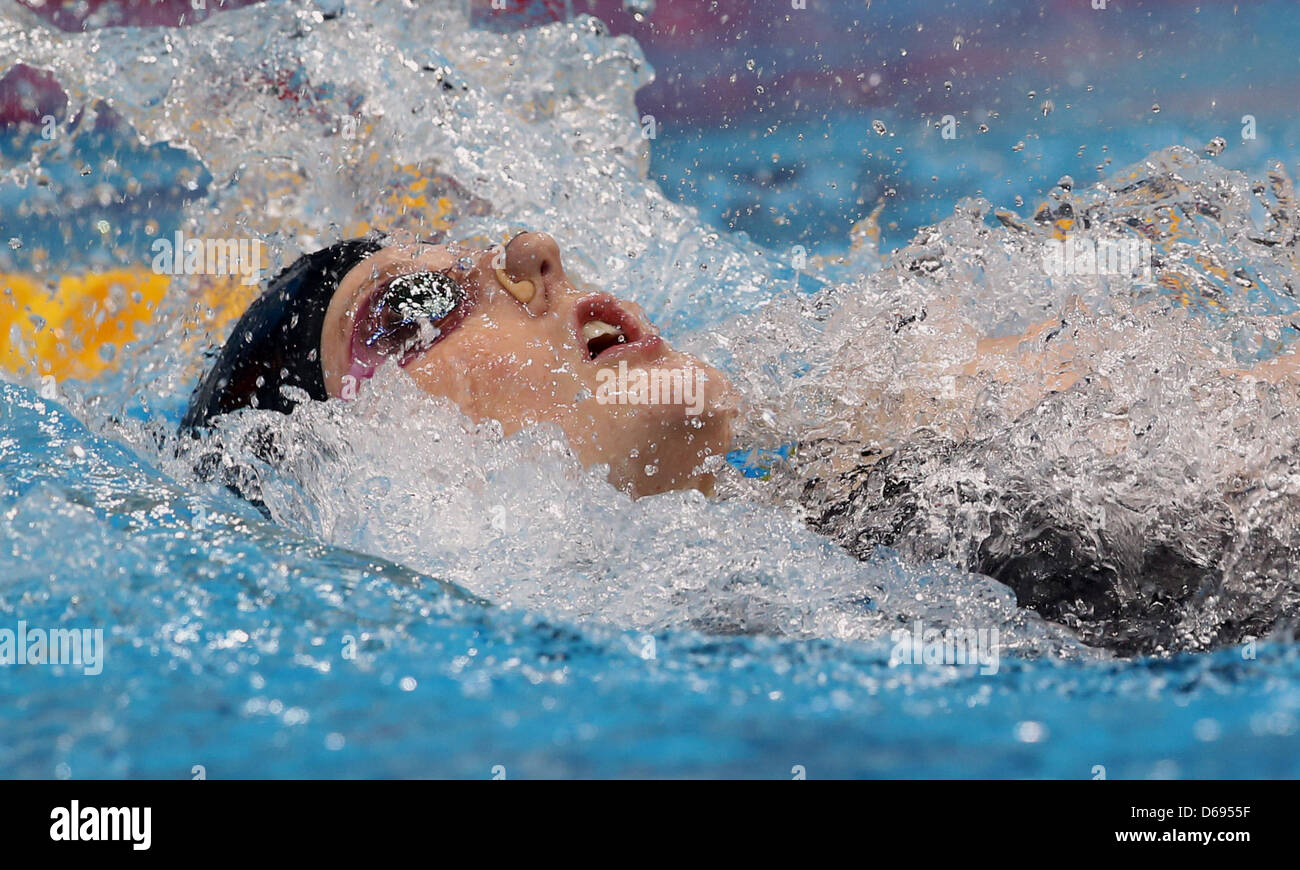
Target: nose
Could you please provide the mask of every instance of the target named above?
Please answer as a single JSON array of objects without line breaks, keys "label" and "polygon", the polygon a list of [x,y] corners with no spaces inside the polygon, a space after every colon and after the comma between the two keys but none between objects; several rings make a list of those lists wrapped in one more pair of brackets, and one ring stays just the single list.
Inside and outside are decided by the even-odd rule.
[{"label": "nose", "polygon": [[541,288],[564,278],[559,246],[549,234],[537,232],[524,232],[513,238],[508,244],[505,251],[506,271],[517,281],[532,281],[536,287]]}]

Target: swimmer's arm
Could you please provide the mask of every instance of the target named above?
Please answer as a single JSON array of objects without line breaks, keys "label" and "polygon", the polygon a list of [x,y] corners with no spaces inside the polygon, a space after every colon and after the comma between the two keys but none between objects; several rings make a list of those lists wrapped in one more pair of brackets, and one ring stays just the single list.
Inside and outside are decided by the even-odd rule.
[{"label": "swimmer's arm", "polygon": [[1295,351],[1260,362],[1249,368],[1224,368],[1220,370],[1225,376],[1259,380],[1275,385],[1287,381],[1300,383],[1300,351]]},{"label": "swimmer's arm", "polygon": [[[1052,332],[1061,330],[1067,318],[1052,318],[1033,325],[1022,335],[980,339],[977,343],[974,357],[961,368],[960,374],[970,377],[985,375],[1004,382],[1022,379],[1025,372],[1036,372],[1042,374],[1044,388],[1049,391],[1063,391],[1077,382],[1084,373],[1075,363],[1077,339],[1061,341]],[[1300,348],[1244,368],[1227,367],[1218,369],[1225,377],[1257,380],[1276,385],[1285,382],[1300,384]]]},{"label": "swimmer's arm", "polygon": [[1077,339],[1062,336],[1070,317],[1086,312],[1077,299],[1072,297],[1063,316],[1050,318],[1034,324],[1022,334],[1002,337],[984,337],[977,341],[974,355],[958,372],[965,377],[984,375],[1003,382],[1022,381],[1028,372],[1042,376],[1041,388],[1047,392],[1066,390],[1078,382],[1083,373],[1076,367]]}]

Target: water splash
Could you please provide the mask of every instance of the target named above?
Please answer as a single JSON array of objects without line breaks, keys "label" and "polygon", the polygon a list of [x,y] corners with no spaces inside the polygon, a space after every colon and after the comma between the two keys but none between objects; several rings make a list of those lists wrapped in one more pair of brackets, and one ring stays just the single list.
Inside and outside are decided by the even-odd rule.
[{"label": "water splash", "polygon": [[[1109,184],[1076,195],[1067,180],[1029,220],[974,199],[890,257],[884,269],[860,282],[832,287],[805,300],[783,298],[729,326],[718,340],[756,401],[747,426],[750,439],[805,445],[766,496],[803,504],[812,523],[861,555],[886,542],[914,558],[945,559],[998,577],[1016,589],[1021,602],[1073,627],[1088,641],[1127,651],[1207,648],[1290,625],[1300,612],[1297,578],[1297,382],[1248,371],[1293,343],[1297,273],[1294,194],[1280,165],[1265,186],[1178,148],[1156,153]],[[1066,239],[1145,243],[1150,274],[1058,275],[1045,268],[1045,253]],[[984,335],[1017,335],[1042,320],[1037,337],[1015,341],[996,365],[969,371]]]},{"label": "water splash", "polygon": [[[472,29],[461,2],[412,4],[396,17],[385,4],[360,0],[343,5],[275,0],[182,28],[107,28],[77,35],[55,32],[19,6],[0,20],[0,49],[8,60],[49,72],[69,96],[60,135],[35,143],[27,159],[0,168],[0,182],[24,187],[40,176],[50,152],[75,150],[95,112],[112,112],[145,145],[165,143],[191,154],[210,181],[205,195],[189,200],[177,225],[157,228],[162,237],[177,229],[196,238],[256,238],[268,243],[272,270],[300,253],[374,227],[432,238],[448,236],[496,244],[525,229],[547,230],[563,242],[567,270],[580,282],[638,299],[671,336],[752,307],[769,292],[774,274],[787,271],[763,252],[705,229],[691,210],[670,202],[646,177],[649,143],[634,104],[634,92],[654,75],[633,39],[610,36],[602,22],[589,16],[508,34]],[[170,294],[122,367],[120,376],[89,388],[104,400],[145,394],[180,395],[197,374],[196,351],[219,340],[246,296],[197,276]],[[150,237],[112,248],[122,264],[148,264]],[[130,180],[110,195],[127,196]]]},{"label": "water splash", "polygon": [[[301,534],[408,565],[504,606],[571,621],[603,623],[650,632],[686,628],[717,634],[750,633],[882,643],[899,627],[919,619],[934,627],[968,625],[998,630],[1005,651],[1078,653],[1071,639],[1015,606],[1010,591],[991,580],[937,566],[921,575],[884,552],[864,564],[798,523],[787,511],[736,500],[718,504],[693,491],[634,501],[606,484],[604,468],[582,469],[558,429],[530,429],[505,439],[495,424],[474,426],[449,403],[433,402],[396,369],[385,368],[357,401],[305,405],[288,418],[270,412],[244,411],[225,419],[218,433],[221,460],[244,476],[239,485],[258,496],[275,519]],[[183,479],[192,477],[197,455],[214,450],[212,441],[191,445],[168,469]],[[273,470],[263,461],[269,436],[284,450]]]}]

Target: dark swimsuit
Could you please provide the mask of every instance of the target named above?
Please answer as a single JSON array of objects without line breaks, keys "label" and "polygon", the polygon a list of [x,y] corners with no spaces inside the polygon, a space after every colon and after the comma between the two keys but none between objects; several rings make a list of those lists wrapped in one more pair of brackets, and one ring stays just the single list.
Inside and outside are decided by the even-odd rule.
[{"label": "dark swimsuit", "polygon": [[[800,444],[790,470],[802,483],[797,495],[807,511],[806,522],[863,560],[879,546],[891,547],[914,562],[947,561],[998,580],[1015,591],[1018,603],[1071,628],[1084,642],[1130,655],[1189,646],[1176,630],[1182,616],[1199,599],[1222,592],[1220,559],[1231,543],[1226,517],[1208,515],[1206,506],[1189,507],[1208,537],[1210,558],[1188,552],[1175,537],[1113,540],[1113,524],[1101,531],[1073,513],[1066,504],[1016,486],[1014,475],[1000,475],[996,490],[982,470],[1001,463],[1000,447],[992,441],[958,442],[928,434],[888,453],[824,439]],[[1205,646],[1218,646],[1267,633],[1272,620],[1262,615],[1245,619],[1226,619],[1213,625]]]}]

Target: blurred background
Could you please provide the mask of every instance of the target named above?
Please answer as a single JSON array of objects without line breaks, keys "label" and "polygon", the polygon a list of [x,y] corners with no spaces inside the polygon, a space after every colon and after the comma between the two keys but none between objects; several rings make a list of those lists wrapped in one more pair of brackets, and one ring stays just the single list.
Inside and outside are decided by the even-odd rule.
[{"label": "blurred background", "polygon": [[[472,12],[481,27],[511,30],[588,12],[637,39],[657,73],[638,98],[652,136],[653,174],[669,196],[698,208],[704,221],[773,248],[801,244],[814,254],[844,249],[851,226],[878,208],[883,248],[896,248],[967,196],[985,196],[1001,207],[1030,209],[1065,174],[1081,188],[1158,149],[1175,144],[1217,152],[1220,163],[1260,175],[1270,157],[1290,163],[1297,150],[1296,94],[1300,91],[1300,19],[1291,0],[1246,3],[1138,0],[694,0],[497,0],[472,0]],[[67,30],[131,24],[177,26],[249,4],[246,0],[22,0],[47,21]],[[32,70],[20,69],[0,80],[1,147],[15,158],[45,116],[61,113],[59,89]],[[145,191],[151,210],[167,212],[207,184],[201,167],[165,147],[135,153],[129,141],[110,146],[119,165],[137,164],[159,187]],[[69,167],[67,195],[81,198],[87,225],[96,221],[94,189],[79,192]],[[49,225],[43,235],[77,237],[66,232],[67,207],[60,226]],[[95,121],[110,137],[114,121],[110,111]],[[0,202],[0,220],[13,219],[15,203]],[[347,0],[321,0],[332,9]]]}]

